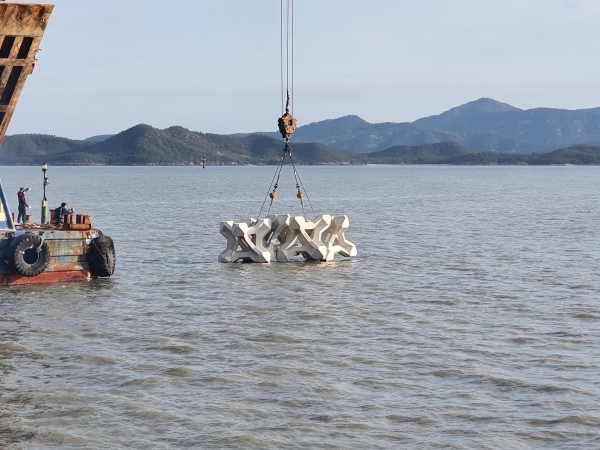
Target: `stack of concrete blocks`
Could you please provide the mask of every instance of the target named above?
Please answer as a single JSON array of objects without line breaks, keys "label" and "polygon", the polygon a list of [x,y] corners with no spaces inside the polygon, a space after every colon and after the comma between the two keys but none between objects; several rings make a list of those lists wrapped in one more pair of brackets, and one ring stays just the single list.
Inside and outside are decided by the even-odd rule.
[{"label": "stack of concrete blocks", "polygon": [[312,221],[308,221],[302,216],[293,217],[289,215],[271,215],[264,219],[246,219],[239,222],[229,221],[222,222],[220,226],[220,232],[227,240],[227,248],[219,257],[219,262],[226,263],[241,262],[269,263],[274,260],[282,262],[288,261],[301,254],[306,260],[333,261],[336,253],[349,258],[357,255],[356,246],[345,239],[345,233],[349,226],[349,220],[347,216],[340,216],[322,215]]}]

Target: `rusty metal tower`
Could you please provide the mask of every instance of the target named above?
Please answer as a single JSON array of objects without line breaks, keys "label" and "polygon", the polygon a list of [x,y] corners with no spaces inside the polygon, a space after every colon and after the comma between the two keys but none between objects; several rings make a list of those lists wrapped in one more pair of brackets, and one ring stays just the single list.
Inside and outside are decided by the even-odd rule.
[{"label": "rusty metal tower", "polygon": [[27,78],[33,71],[37,60],[36,56],[40,48],[41,41],[49,21],[54,5],[42,4],[0,1],[0,144],[2,143]]},{"label": "rusty metal tower", "polygon": [[[17,2],[8,2],[0,0],[0,146],[3,141],[27,78],[33,71],[37,60],[36,56],[40,48],[40,44],[55,5]],[[0,229],[13,229],[14,227],[7,200],[0,181]]]}]

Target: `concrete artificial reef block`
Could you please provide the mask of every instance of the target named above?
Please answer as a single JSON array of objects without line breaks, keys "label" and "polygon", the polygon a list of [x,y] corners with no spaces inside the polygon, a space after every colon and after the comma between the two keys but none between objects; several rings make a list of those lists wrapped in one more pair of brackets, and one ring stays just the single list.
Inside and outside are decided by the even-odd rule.
[{"label": "concrete artificial reef block", "polygon": [[227,240],[227,248],[219,257],[219,262],[226,263],[241,262],[269,263],[274,260],[282,262],[288,261],[299,255],[308,260],[333,261],[336,253],[349,258],[357,255],[356,246],[346,239],[345,233],[349,226],[349,220],[347,216],[338,216],[324,215],[316,217],[313,221],[308,221],[303,216],[271,215],[264,219],[245,219],[239,222],[229,221],[222,222],[220,226],[220,232]]}]

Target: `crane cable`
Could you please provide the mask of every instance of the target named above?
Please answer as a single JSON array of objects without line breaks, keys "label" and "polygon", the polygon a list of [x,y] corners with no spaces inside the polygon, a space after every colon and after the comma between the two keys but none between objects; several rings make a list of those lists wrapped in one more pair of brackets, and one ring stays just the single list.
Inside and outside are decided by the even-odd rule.
[{"label": "crane cable", "polygon": [[284,71],[283,42],[283,0],[279,3],[281,4],[280,17],[280,61],[281,67],[280,65],[281,81],[281,107],[282,111],[281,112],[283,116],[284,112],[284,107],[285,103],[284,96]]},{"label": "crane cable", "polygon": [[[293,115],[294,79],[294,0],[285,0],[287,4],[285,11],[285,28],[284,25],[284,1],[280,0],[280,32],[281,84],[281,96],[282,116],[284,113],[286,104],[285,93],[291,94],[292,114]],[[284,63],[284,32],[285,34],[285,61]],[[290,87],[290,78],[291,80],[291,90]],[[291,59],[290,56],[290,49],[291,51]],[[291,72],[290,70],[291,63]]]},{"label": "crane cable", "polygon": [[[269,215],[272,207],[277,196],[277,190],[285,159],[287,153],[291,162],[298,192],[296,197],[300,200],[303,214],[306,218],[304,200],[305,196],[313,213],[316,216],[314,209],[302,182],[293,159],[290,139],[294,133],[296,128],[296,120],[293,116],[293,112],[294,104],[293,100],[294,94],[294,0],[285,0],[286,4],[286,24],[285,28],[286,38],[285,65],[284,61],[284,0],[280,0],[280,46],[281,68],[281,90],[282,116],[279,120],[279,125],[280,131],[285,139],[285,146],[280,160],[266,196],[258,216],[260,218],[268,198],[271,199],[267,214]],[[284,88],[284,77],[285,79],[285,91]],[[291,80],[291,90],[290,87],[290,78]],[[286,96],[287,92],[287,101],[285,100]]]}]

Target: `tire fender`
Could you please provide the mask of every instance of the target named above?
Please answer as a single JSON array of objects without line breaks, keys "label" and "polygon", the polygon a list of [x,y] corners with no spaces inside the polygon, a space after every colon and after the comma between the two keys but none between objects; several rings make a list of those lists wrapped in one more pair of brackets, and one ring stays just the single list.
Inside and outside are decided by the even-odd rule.
[{"label": "tire fender", "polygon": [[114,274],[116,262],[116,257],[113,240],[111,238],[100,233],[99,237],[93,239],[91,247],[92,247],[91,260],[91,270],[94,275],[99,278],[106,278],[111,276]]},{"label": "tire fender", "polygon": [[12,241],[7,249],[6,258],[6,262],[12,271],[27,277],[34,277],[44,273],[47,269],[50,258],[50,250],[46,242],[39,236],[29,233],[15,237]]}]

